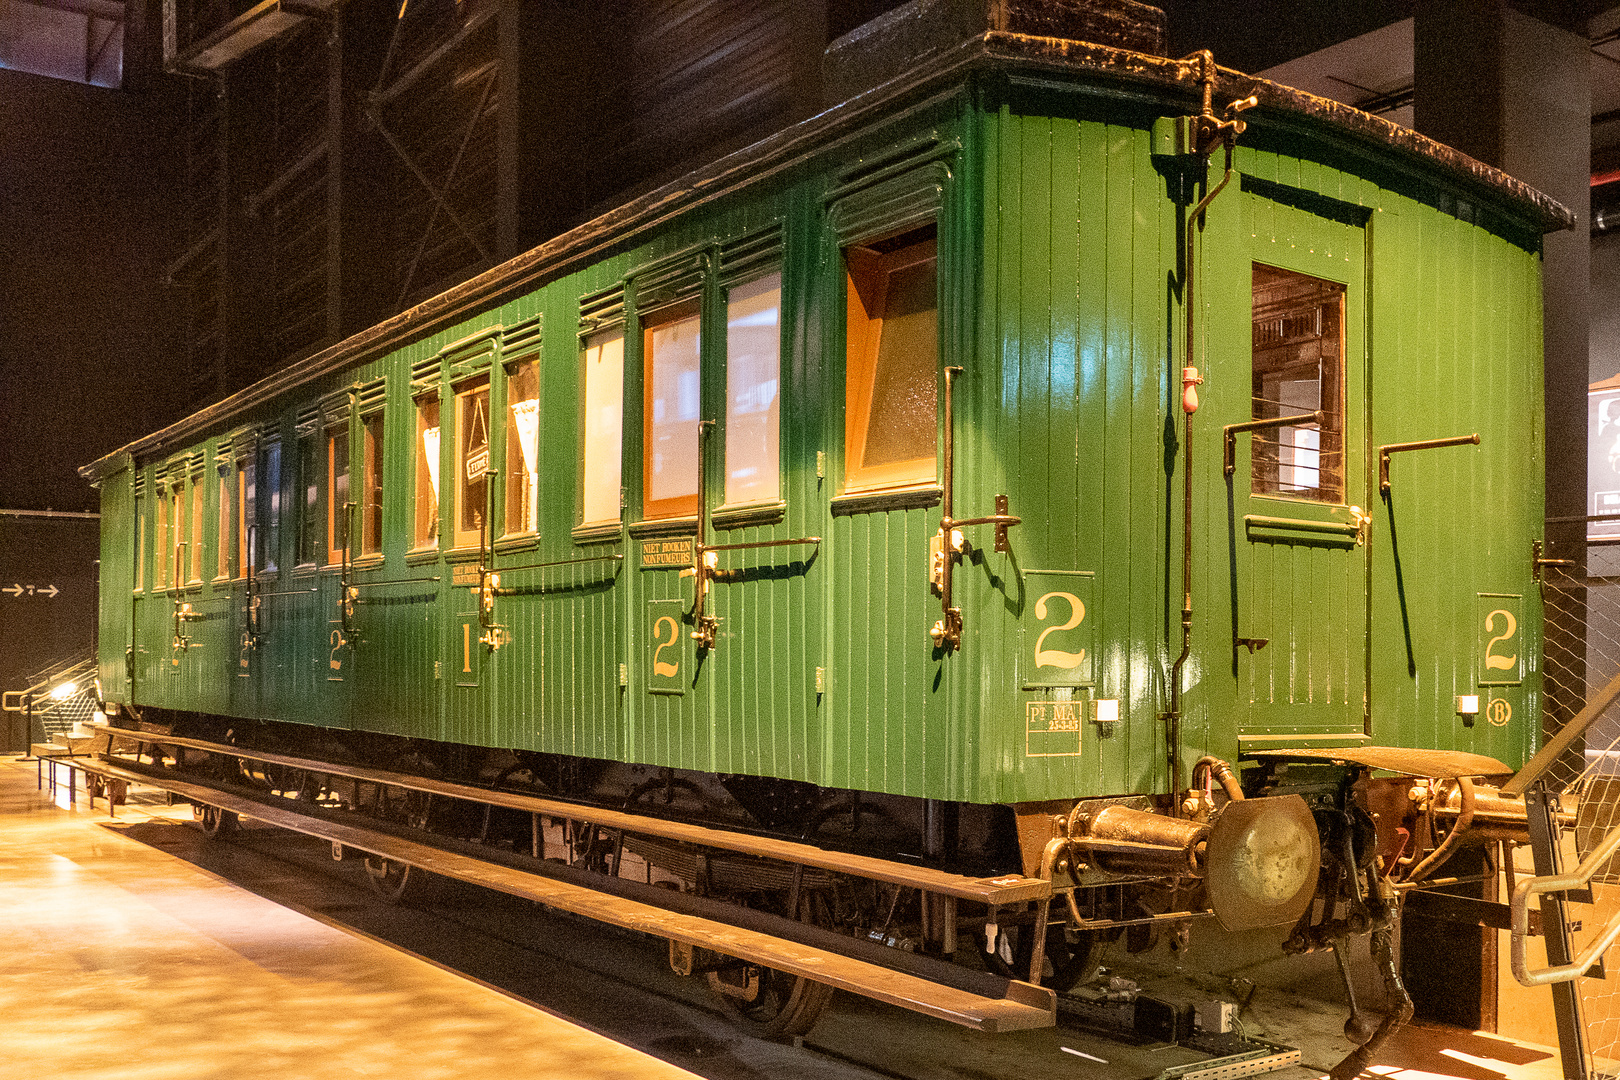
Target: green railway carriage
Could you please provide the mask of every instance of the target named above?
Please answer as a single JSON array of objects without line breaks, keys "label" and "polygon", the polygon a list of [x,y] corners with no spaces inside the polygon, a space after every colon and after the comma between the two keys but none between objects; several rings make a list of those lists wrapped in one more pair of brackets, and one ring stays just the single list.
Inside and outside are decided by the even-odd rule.
[{"label": "green railway carriage", "polygon": [[[761,827],[799,829],[807,813],[849,793],[917,811],[924,853],[943,864],[970,845],[938,840],[939,815],[980,840],[980,869],[1046,877],[1065,895],[1096,881],[1183,874],[1189,841],[1087,839],[1078,808],[1108,799],[1208,833],[1209,799],[1187,788],[1247,762],[1250,792],[1287,790],[1274,762],[1325,757],[1354,767],[1388,766],[1390,749],[1441,751],[1440,778],[1520,765],[1540,734],[1540,605],[1530,552],[1542,519],[1540,236],[1568,215],[1524,186],[1376,118],[1193,60],[993,29],[934,53],[868,92],[551,242],[84,469],[103,494],[101,694],[129,717],[177,731],[305,731],[305,755],[355,732],[399,737],[399,748],[460,746],[588,767],[627,762],[647,776],[720,779]],[[1169,850],[1131,863],[1130,843]],[[1212,108],[1254,94],[1247,112]]]}]

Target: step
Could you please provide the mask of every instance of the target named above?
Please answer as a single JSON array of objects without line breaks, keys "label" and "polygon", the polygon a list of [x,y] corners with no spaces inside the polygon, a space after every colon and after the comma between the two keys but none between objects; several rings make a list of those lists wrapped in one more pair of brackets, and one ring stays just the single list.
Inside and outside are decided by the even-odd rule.
[{"label": "step", "polygon": [[[1056,995],[1048,988],[959,969],[963,977],[1000,988],[1000,996],[988,996],[824,948],[807,945],[748,928],[639,901],[542,874],[507,866],[352,824],[314,817],[284,807],[175,777],[156,776],[105,761],[73,763],[74,767],[106,777],[164,788],[187,799],[435,873],[489,888],[617,926],[688,944],[806,978],[988,1033],[1054,1026],[1056,1015]],[[925,960],[896,951],[895,962],[917,965]],[[563,866],[555,872],[580,874]],[[861,943],[846,938],[852,949]]]},{"label": "step", "polygon": [[578,804],[563,800],[517,794],[369,768],[339,765],[187,738],[116,729],[119,735],[154,745],[189,748],[300,769],[309,772],[389,785],[554,817],[587,822],[608,829],[617,829],[859,876],[994,906],[1050,899],[1053,894],[1050,881],[1013,874],[984,878],[954,874],[918,865],[824,849],[811,844]]}]

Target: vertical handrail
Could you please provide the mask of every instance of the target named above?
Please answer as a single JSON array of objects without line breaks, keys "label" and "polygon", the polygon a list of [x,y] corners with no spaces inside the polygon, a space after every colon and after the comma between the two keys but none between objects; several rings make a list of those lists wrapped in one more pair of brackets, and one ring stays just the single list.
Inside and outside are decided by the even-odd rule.
[{"label": "vertical handrail", "polygon": [[[1518,884],[1510,905],[1512,919],[1511,960],[1515,975],[1522,983],[1523,938],[1520,926],[1527,928],[1528,918],[1524,908],[1536,880],[1547,881],[1559,875],[1559,858],[1556,823],[1554,817],[1557,797],[1540,783],[1524,794],[1536,878]],[[1551,984],[1553,1004],[1565,1080],[1589,1080],[1585,1032],[1576,984],[1572,979]],[[1548,962],[1554,968],[1566,967],[1573,961],[1564,897],[1549,890],[1541,892],[1542,923]]]},{"label": "vertical handrail", "polygon": [[710,552],[707,542],[709,524],[707,479],[710,437],[717,424],[714,420],[700,420],[698,424],[698,520],[693,552],[694,563],[692,573],[695,579],[695,590],[692,637],[700,651],[713,650],[717,644],[718,617],[707,612],[707,600],[714,569],[718,561],[717,556]]}]

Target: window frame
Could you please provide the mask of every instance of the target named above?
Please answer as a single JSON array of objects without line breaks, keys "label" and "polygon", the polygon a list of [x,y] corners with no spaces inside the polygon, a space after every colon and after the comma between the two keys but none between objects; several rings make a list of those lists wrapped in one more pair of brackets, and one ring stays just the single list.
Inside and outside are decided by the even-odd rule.
[{"label": "window frame", "polygon": [[[600,531],[617,533],[624,516],[624,415],[627,330],[623,324],[616,324],[580,335],[580,453],[578,530],[588,534]],[[611,516],[592,516],[592,511],[610,503],[612,508]],[[616,352],[617,362],[596,367],[592,364]],[[594,425],[593,419],[612,418],[611,425]],[[593,498],[602,490],[611,490],[611,499]],[[593,372],[612,373],[611,377],[593,378]]]},{"label": "window frame", "polygon": [[187,527],[188,545],[185,561],[185,586],[190,587],[202,584],[206,565],[205,534],[207,492],[206,471],[195,471],[189,477],[190,497],[187,509]]},{"label": "window frame", "polygon": [[278,572],[280,556],[281,496],[281,437],[277,434],[259,442],[255,449],[256,473],[255,541],[259,550],[254,555],[257,572],[262,575],[273,575]]},{"label": "window frame", "polygon": [[[932,221],[890,235],[844,245],[842,263],[845,294],[845,347],[844,494],[864,494],[938,485],[940,464],[939,425],[939,376],[944,354],[938,228]],[[934,279],[933,446],[931,455],[868,466],[862,464],[867,448],[877,387],[890,282],[897,274],[932,262]],[[896,241],[900,244],[884,252],[871,245]],[[875,277],[863,288],[862,277]]]},{"label": "window frame", "polygon": [[[352,521],[348,516],[346,506],[352,495],[352,432],[346,411],[340,419],[334,418],[323,428],[325,453],[325,566],[336,566],[344,563]],[[340,472],[338,448],[341,444],[342,451]]]},{"label": "window frame", "polygon": [[[704,418],[704,307],[701,296],[693,296],[674,303],[663,305],[639,317],[642,345],[641,510],[642,520],[665,520],[697,516],[702,483],[698,481],[691,492],[657,498],[653,496],[654,472],[657,450],[654,425],[691,423],[688,444],[698,469],[704,464],[697,457],[697,428]],[[697,383],[698,401],[696,416],[688,420],[661,421],[656,417],[655,396],[657,353],[654,347],[655,338],[669,327],[694,324],[697,331],[692,353]]]},{"label": "window frame", "polygon": [[251,576],[251,571],[257,564],[253,561],[255,554],[251,543],[257,505],[256,478],[256,451],[237,454],[234,463],[235,478],[234,505],[236,528],[235,546],[237,564],[235,577],[240,580]]},{"label": "window frame", "polygon": [[234,552],[233,537],[233,518],[234,500],[232,496],[232,483],[234,476],[233,462],[228,455],[217,455],[215,469],[217,477],[216,534],[216,582],[228,582],[232,576],[232,564]]},{"label": "window frame", "polygon": [[[1293,425],[1255,432],[1250,441],[1250,495],[1259,497],[1301,501],[1324,506],[1345,505],[1349,497],[1346,470],[1346,324],[1348,289],[1344,283],[1256,260],[1251,265],[1251,419],[1263,420],[1319,409],[1325,414],[1326,423]],[[1262,368],[1261,353],[1276,354],[1307,339],[1304,335],[1287,335],[1286,321],[1310,311],[1318,328],[1315,334],[1317,406],[1292,405],[1263,396],[1264,377],[1308,368],[1308,363],[1269,362]],[[1313,286],[1289,303],[1274,306],[1266,313],[1264,322],[1278,324],[1276,335],[1262,342],[1262,315],[1257,303],[1262,272]],[[1316,485],[1283,485],[1284,470],[1316,473]],[[1314,467],[1284,460],[1286,450],[1303,450],[1316,456]],[[1314,432],[1316,447],[1284,442],[1290,432]],[[1322,341],[1333,341],[1334,357],[1324,360]],[[1337,450],[1326,444],[1337,440]],[[1276,446],[1275,457],[1266,447]]]},{"label": "window frame", "polygon": [[[781,405],[783,398],[782,388],[783,274],[779,266],[766,272],[748,276],[726,286],[724,299],[725,337],[725,397],[722,500],[723,507],[769,504],[779,503],[783,498]],[[739,389],[733,382],[737,356],[734,311],[738,292],[746,293],[774,281],[776,308],[774,344],[775,387],[770,404],[764,411],[768,413],[765,451],[758,466],[770,476],[768,492],[759,493],[739,489],[734,493],[732,479],[734,469],[743,462],[733,454],[742,452],[736,430],[742,426],[736,418],[748,414],[734,411]],[[771,289],[751,293],[750,299]]]},{"label": "window frame", "polygon": [[294,562],[301,567],[318,567],[324,560],[326,518],[324,504],[324,466],[325,430],[317,424],[306,428],[301,428],[297,436],[298,467],[297,488],[299,506],[298,533]]},{"label": "window frame", "polygon": [[[412,448],[413,478],[411,552],[416,553],[438,550],[443,534],[443,420],[444,404],[440,388],[436,384],[430,389],[417,394],[411,399],[414,424]],[[436,432],[432,455],[427,453],[423,438],[428,429]],[[423,515],[422,500],[425,491],[432,494],[432,508],[429,516]],[[424,409],[430,406],[433,410],[433,428],[423,427]],[[429,535],[423,536],[423,523],[431,523]]]},{"label": "window frame", "polygon": [[[473,550],[480,546],[485,529],[482,524],[463,529],[462,514],[470,509],[479,523],[491,509],[489,467],[493,446],[494,425],[491,409],[493,400],[491,372],[486,368],[458,380],[450,386],[452,421],[452,476],[449,541],[451,550]],[[481,390],[484,403],[484,464],[480,481],[472,481],[467,474],[469,464],[464,427],[470,429],[473,423],[464,420],[464,401],[476,398]],[[480,482],[484,485],[479,505],[473,507],[470,489]],[[441,474],[441,503],[443,498],[444,478]],[[493,536],[493,523],[489,522],[488,527]],[[443,428],[441,415],[441,441]]]},{"label": "window frame", "polygon": [[138,594],[144,593],[146,551],[147,551],[145,509],[146,494],[138,481],[132,496],[132,517],[135,535],[132,583],[132,593]]},{"label": "window frame", "polygon": [[386,534],[384,518],[386,494],[386,409],[380,406],[359,416],[360,439],[362,452],[361,489],[357,509],[360,515],[360,557],[383,556]]},{"label": "window frame", "polygon": [[[540,356],[535,350],[503,362],[503,421],[504,465],[501,478],[501,539],[538,537],[541,477],[540,408],[542,400]],[[514,413],[513,388],[526,370],[533,373],[533,398],[534,406],[532,445],[527,456],[523,452],[524,432]],[[516,505],[528,520],[519,522],[522,527],[513,528],[514,480],[518,475],[518,469],[514,468],[514,453],[528,491],[526,499]],[[533,469],[528,467],[532,459]]]},{"label": "window frame", "polygon": [[171,503],[173,497],[171,487],[166,481],[157,485],[155,489],[155,503],[153,549],[153,590],[158,593],[167,592],[173,556],[169,546]]}]

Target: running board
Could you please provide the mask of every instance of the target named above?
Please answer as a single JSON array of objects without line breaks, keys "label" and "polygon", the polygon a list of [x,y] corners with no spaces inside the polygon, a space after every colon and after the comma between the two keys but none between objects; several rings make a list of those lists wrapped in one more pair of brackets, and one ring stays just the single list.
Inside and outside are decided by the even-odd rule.
[{"label": "running board", "polygon": [[361,766],[343,765],[183,737],[111,727],[104,729],[118,738],[160,747],[194,749],[210,754],[268,763],[322,775],[380,784],[546,816],[587,822],[602,827],[741,853],[910,887],[994,907],[1050,899],[1053,895],[1051,881],[1012,874],[988,878],[969,877],[919,865],[821,848],[811,844],[539,796],[526,795]]},{"label": "running board", "polygon": [[[806,944],[783,936],[622,895],[625,891],[646,890],[692,909],[707,904],[712,910],[726,905],[617,879],[601,879],[613,892],[581,883],[576,879],[601,876],[547,863],[543,874],[404,837],[312,815],[189,780],[134,770],[104,760],[60,759],[64,764],[101,776],[162,788],[186,799],[448,877],[478,885],[612,925],[695,946],[802,977],[988,1033],[1055,1026],[1057,997],[1050,989],[863,942],[834,932],[739,908],[739,920],[782,929],[800,939],[819,939],[823,944]],[[905,971],[847,954],[864,947],[873,954],[894,953],[893,962],[913,968]]]}]

